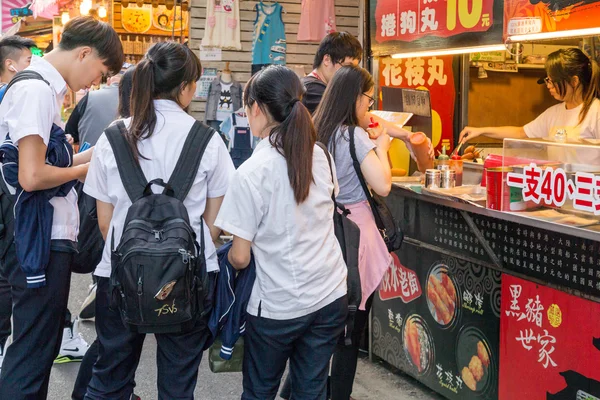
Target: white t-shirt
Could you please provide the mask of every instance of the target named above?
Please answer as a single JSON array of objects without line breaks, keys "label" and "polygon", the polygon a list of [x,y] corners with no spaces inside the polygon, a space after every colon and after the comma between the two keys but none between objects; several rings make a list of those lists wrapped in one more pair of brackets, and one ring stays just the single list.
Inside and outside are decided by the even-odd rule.
[{"label": "white t-shirt", "polygon": [[[39,56],[33,56],[30,65],[27,69],[38,72],[50,85],[41,80],[31,79],[16,83],[6,94],[0,105],[0,136],[3,140],[8,132],[16,147],[22,138],[32,135],[39,135],[47,146],[49,142],[52,123],[64,128],[61,118],[61,108],[67,89],[66,82],[54,66]],[[79,229],[79,216],[76,191],[72,190],[67,196],[50,198],[50,203],[54,208],[51,239],[76,241]]]},{"label": "white t-shirt", "polygon": [[265,139],[258,144],[252,156],[235,172],[215,223],[218,227],[252,243],[252,249],[256,265],[256,278],[246,312],[257,317],[260,304],[262,317],[280,320],[298,318],[317,311],[346,294],[347,290],[346,280],[347,270],[339,244],[334,233],[333,217],[334,207],[331,198],[334,184],[327,159],[323,151],[315,145],[313,157],[313,181],[308,198],[301,204],[297,205],[288,177],[286,159]]},{"label": "white t-shirt", "polygon": [[[180,156],[185,141],[195,119],[184,112],[175,102],[168,100],[154,100],[157,118],[156,130],[151,137],[138,143],[139,152],[148,159],[140,158],[140,164],[145,176],[148,181],[159,178],[168,181]],[[84,188],[85,193],[99,200],[114,205],[114,210],[101,262],[96,268],[95,275],[109,278],[111,270],[111,236],[114,228],[115,236],[114,240],[115,246],[119,243],[127,213],[131,203],[120,178],[114,154],[104,133],[96,145]],[[199,239],[201,219],[205,209],[207,198],[214,198],[223,196],[228,188],[230,177],[234,170],[232,162],[223,141],[218,135],[214,135],[208,145],[204,154],[193,185],[184,202],[189,214],[191,225]],[[208,226],[204,222],[205,250],[208,271],[219,270],[215,246],[211,240]],[[124,119],[125,126],[129,126],[131,119]],[[160,192],[160,188],[153,187],[153,191]]]},{"label": "white t-shirt", "polygon": [[[553,138],[558,129],[565,129],[568,139],[600,139],[600,100],[595,99],[592,103],[588,112],[581,124],[579,124],[579,117],[583,104],[567,111],[564,103],[557,104],[549,108],[540,115],[533,121],[524,126],[524,130],[528,137],[535,138]],[[547,157],[571,163],[600,165],[600,159],[597,152],[588,151],[584,149],[574,150],[553,146]]]}]

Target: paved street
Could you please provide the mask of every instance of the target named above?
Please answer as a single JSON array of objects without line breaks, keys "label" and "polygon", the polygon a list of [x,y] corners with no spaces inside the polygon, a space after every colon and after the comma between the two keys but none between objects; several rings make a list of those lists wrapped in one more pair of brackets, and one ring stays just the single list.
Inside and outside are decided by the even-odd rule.
[{"label": "paved street", "polygon": [[[353,396],[357,400],[441,400],[442,398],[434,394],[427,388],[411,378],[391,371],[379,363],[375,364],[370,363],[367,358],[360,360]],[[195,394],[197,399],[204,400],[239,400],[242,390],[242,373],[216,374],[211,373],[208,367],[208,363],[203,360],[200,370],[198,383]],[[148,337],[145,343],[144,351],[136,377],[137,384],[136,393],[144,400],[157,399],[156,383],[156,366],[155,359],[156,343],[152,337]],[[80,363],[55,365],[52,372],[49,397],[50,400],[69,400]],[[73,314],[78,313],[81,304],[87,295],[88,286],[92,277],[73,274],[72,289],[69,305]],[[81,330],[86,340],[90,343],[94,340],[95,334],[93,322],[81,323]]]}]

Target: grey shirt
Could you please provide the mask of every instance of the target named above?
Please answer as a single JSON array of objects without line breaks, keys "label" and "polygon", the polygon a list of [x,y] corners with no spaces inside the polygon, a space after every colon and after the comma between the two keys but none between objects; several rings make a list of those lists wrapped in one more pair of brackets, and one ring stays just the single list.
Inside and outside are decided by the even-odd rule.
[{"label": "grey shirt", "polygon": [[79,133],[79,143],[87,142],[92,146],[94,146],[103,132],[118,116],[119,94],[119,88],[117,83],[113,85],[106,86],[99,90],[87,93],[88,98],[85,110],[79,121],[78,127]]},{"label": "grey shirt", "polygon": [[[328,146],[330,151],[334,156],[339,187],[339,193],[336,199],[342,204],[353,204],[367,200],[367,198],[361,186],[360,182],[353,166],[353,161],[350,152],[350,147],[348,131],[348,127],[344,126],[338,129],[334,136],[334,140]],[[368,153],[377,147],[369,137],[366,131],[359,127],[355,127],[355,143],[357,159],[361,165]],[[335,150],[333,144],[333,143],[335,143]]]}]

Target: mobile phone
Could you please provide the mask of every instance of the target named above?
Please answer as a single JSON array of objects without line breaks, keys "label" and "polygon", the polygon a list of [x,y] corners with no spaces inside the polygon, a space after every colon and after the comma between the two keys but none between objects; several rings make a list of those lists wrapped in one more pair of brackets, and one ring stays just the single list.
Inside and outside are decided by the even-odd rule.
[{"label": "mobile phone", "polygon": [[87,142],[85,142],[80,146],[79,151],[80,153],[89,149],[92,146]]}]

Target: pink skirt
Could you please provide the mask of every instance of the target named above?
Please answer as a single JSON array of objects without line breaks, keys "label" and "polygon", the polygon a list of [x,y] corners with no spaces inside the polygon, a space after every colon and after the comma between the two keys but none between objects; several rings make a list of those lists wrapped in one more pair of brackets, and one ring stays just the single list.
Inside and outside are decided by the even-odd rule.
[{"label": "pink skirt", "polygon": [[365,304],[370,295],[377,290],[386,272],[393,260],[377,228],[369,203],[366,200],[362,202],[344,206],[350,211],[349,218],[359,226],[360,230],[359,265],[362,293],[362,299],[359,309],[365,311]]}]

